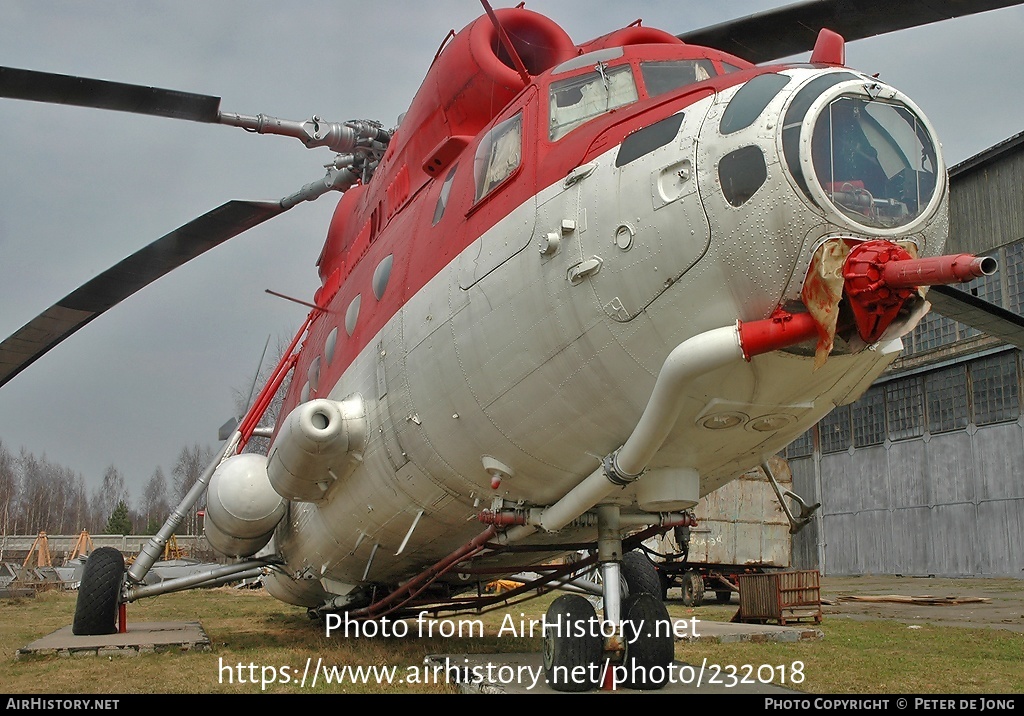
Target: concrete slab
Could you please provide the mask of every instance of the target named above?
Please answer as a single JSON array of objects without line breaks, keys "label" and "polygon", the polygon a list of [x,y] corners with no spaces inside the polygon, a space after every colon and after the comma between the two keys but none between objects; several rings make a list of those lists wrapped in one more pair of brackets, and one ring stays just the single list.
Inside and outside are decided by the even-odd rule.
[{"label": "concrete slab", "polygon": [[138,622],[129,625],[127,633],[96,636],[77,636],[72,633],[72,627],[68,626],[37,640],[18,650],[16,659],[31,655],[56,654],[62,656],[133,656],[143,653],[170,651],[205,651],[211,648],[210,641],[199,622]]},{"label": "concrete slab", "polygon": [[696,634],[683,637],[684,641],[708,641],[724,643],[735,642],[793,642],[811,640],[819,640],[823,638],[823,632],[812,624],[793,626],[765,625],[726,622],[698,621],[696,627]]},{"label": "concrete slab", "polygon": [[[443,669],[449,681],[457,683],[460,693],[561,693],[545,682],[541,655],[534,653],[510,653],[506,654],[441,654],[428,656],[424,663],[434,668]],[[756,683],[739,683],[745,675],[756,679],[757,673],[746,674],[741,665],[734,665],[738,671],[731,670],[728,665],[707,664],[691,665],[676,661],[669,671],[669,683],[661,689],[648,692],[618,687],[617,693],[701,694],[706,693],[759,694],[793,694],[794,690],[772,684]],[[724,622],[676,620],[676,634],[681,636],[676,640],[728,642],[792,642],[824,638],[821,630],[811,626],[793,626],[761,625]]]}]

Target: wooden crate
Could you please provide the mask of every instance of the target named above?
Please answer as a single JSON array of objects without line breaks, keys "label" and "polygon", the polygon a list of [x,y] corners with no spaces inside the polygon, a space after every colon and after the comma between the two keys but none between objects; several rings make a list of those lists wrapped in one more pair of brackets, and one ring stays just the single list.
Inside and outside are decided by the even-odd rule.
[{"label": "wooden crate", "polygon": [[771,621],[784,625],[795,622],[808,621],[820,623],[822,614],[820,599],[820,576],[818,570],[800,570],[738,575],[740,608],[738,615],[738,621],[765,623]]}]

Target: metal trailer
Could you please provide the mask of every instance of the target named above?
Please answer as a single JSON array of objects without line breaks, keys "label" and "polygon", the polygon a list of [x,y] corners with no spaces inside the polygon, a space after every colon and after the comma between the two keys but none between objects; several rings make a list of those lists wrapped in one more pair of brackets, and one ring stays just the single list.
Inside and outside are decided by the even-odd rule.
[{"label": "metal trailer", "polygon": [[[713,591],[720,603],[728,602],[734,592],[738,592],[738,575],[764,573],[791,567],[791,523],[772,485],[760,467],[704,496],[692,510],[697,522],[694,527],[679,527],[645,542],[644,549],[653,561],[661,579],[663,599],[670,588],[680,587],[684,604],[695,607],[703,602],[706,591]],[[783,494],[792,489],[792,475],[785,460],[774,456],[767,462]]]}]

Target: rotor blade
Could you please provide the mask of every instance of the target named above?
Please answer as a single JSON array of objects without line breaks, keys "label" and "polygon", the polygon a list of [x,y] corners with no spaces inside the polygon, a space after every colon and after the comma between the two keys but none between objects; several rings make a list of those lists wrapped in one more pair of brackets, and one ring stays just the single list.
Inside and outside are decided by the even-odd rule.
[{"label": "rotor blade", "polygon": [[1020,4],[1007,0],[908,0],[898,3],[887,0],[807,0],[802,2],[678,35],[686,43],[716,48],[755,63],[761,63],[812,50],[819,30],[826,27],[840,34],[848,41],[852,41],[962,16]]},{"label": "rotor blade", "polygon": [[929,288],[927,299],[935,309],[944,315],[1018,347],[1024,350],[1024,317],[968,293],[948,286],[940,285]]},{"label": "rotor blade", "polygon": [[14,68],[0,67],[0,97],[128,112],[210,123],[218,123],[220,98],[172,90]]},{"label": "rotor blade", "polygon": [[128,257],[83,285],[32,320],[0,344],[0,387],[28,366],[77,330],[129,296],[172,270],[229,239],[287,210],[276,202],[230,201],[171,232]]}]

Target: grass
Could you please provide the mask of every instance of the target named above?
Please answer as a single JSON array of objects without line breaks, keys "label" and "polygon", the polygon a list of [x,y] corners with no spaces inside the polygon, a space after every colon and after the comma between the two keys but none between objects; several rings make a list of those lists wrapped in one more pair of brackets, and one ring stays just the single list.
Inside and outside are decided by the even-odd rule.
[{"label": "grass", "polygon": [[[498,634],[505,612],[451,617],[448,626],[480,618],[486,634],[460,638],[416,637],[415,623],[406,638],[326,637],[323,625],[310,621],[302,610],[278,602],[263,592],[224,588],[167,595],[130,605],[129,618],[134,621],[201,621],[213,645],[210,652],[170,652],[117,657],[72,658],[53,656],[14,657],[19,648],[72,622],[75,593],[48,592],[31,599],[0,601],[0,693],[299,693],[296,683],[260,683],[263,678],[283,680],[282,666],[290,666],[288,676],[296,681],[308,658],[329,665],[395,667],[399,676],[418,672],[427,654],[538,652],[541,639]],[[785,686],[814,693],[1024,693],[1024,634],[994,629],[970,629],[925,625],[911,630],[904,624],[885,620],[859,621],[828,616],[820,627],[825,639],[792,643],[676,643],[676,659],[689,663],[723,666],[722,677],[763,676],[785,674]],[[342,683],[306,688],[302,692],[451,693],[456,689],[448,684],[360,684],[349,678]],[[668,607],[673,617],[726,621],[736,606],[708,605],[694,610],[672,601]],[[539,620],[553,597],[547,596],[508,609],[514,622]],[[802,682],[792,683],[792,670],[797,663]]]},{"label": "grass", "polygon": [[910,629],[906,623],[883,620],[856,620],[827,616],[819,628],[824,634],[823,640],[792,643],[702,643],[677,644],[676,658],[689,663],[699,663],[705,658],[711,663],[740,665],[791,665],[798,661],[802,663],[803,683],[785,685],[799,690],[817,693],[980,693],[1024,693],[1024,634],[1000,629],[944,627],[925,623],[918,629]]}]

